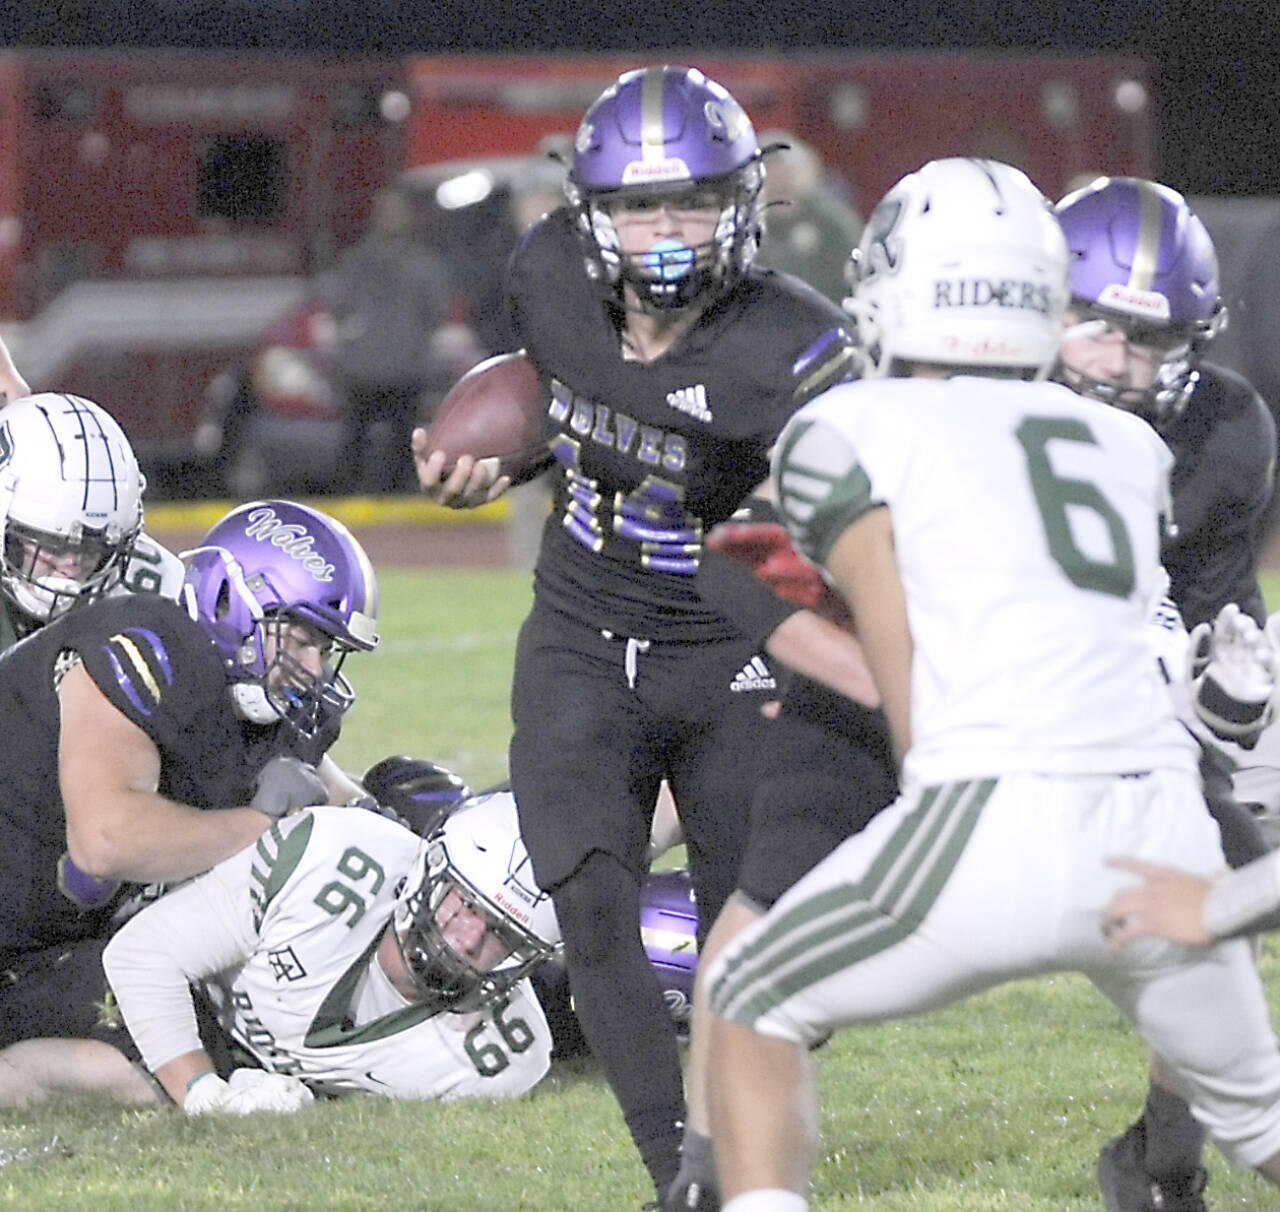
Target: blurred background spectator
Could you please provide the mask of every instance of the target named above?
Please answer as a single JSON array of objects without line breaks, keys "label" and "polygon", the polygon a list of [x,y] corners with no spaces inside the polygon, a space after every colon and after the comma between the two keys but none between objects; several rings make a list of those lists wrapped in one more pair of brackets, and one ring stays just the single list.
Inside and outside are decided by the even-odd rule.
[{"label": "blurred background spectator", "polygon": [[[756,264],[800,277],[837,304],[848,294],[844,273],[850,252],[860,238],[863,224],[860,215],[826,176],[821,158],[811,145],[788,130],[770,130],[760,136],[760,145],[766,149],[764,229]],[[767,151],[772,143],[778,150]]]},{"label": "blurred background spectator", "polygon": [[[335,323],[331,365],[342,400],[345,482],[334,483],[335,491],[398,491],[409,486],[412,469],[408,442],[413,428],[423,418],[423,396],[439,388],[448,366],[436,339],[449,322],[452,290],[445,267],[414,230],[414,209],[401,191],[388,188],[374,200],[369,230],[317,282],[318,296],[328,307]],[[379,454],[372,450],[370,439],[380,421],[389,429],[387,449]]]}]

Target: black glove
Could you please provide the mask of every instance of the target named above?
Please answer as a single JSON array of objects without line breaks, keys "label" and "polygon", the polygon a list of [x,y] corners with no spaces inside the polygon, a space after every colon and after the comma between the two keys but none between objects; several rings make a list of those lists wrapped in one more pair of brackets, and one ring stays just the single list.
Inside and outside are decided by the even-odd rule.
[{"label": "black glove", "polygon": [[278,755],[265,764],[255,780],[255,792],[249,806],[274,820],[300,808],[329,803],[329,792],[314,767],[290,755]]}]

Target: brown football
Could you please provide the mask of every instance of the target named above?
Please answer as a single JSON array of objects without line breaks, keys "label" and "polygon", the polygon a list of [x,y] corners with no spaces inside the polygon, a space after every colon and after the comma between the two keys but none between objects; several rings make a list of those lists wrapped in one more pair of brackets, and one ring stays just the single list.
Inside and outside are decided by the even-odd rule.
[{"label": "brown football", "polygon": [[491,480],[506,474],[515,482],[530,478],[545,466],[550,457],[543,430],[546,401],[536,368],[522,351],[492,356],[469,370],[445,395],[428,427],[427,451],[444,450],[448,455],[447,470],[460,455],[470,455],[481,461],[489,461]]}]

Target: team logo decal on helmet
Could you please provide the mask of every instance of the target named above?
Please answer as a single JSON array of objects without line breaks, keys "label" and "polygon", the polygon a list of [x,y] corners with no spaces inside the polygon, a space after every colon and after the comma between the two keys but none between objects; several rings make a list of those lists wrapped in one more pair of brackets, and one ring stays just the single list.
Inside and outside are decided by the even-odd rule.
[{"label": "team logo decal on helmet", "polygon": [[314,551],[315,539],[302,524],[283,522],[271,506],[262,506],[249,513],[245,534],[260,541],[268,540],[291,558],[299,561],[308,572],[319,582],[333,582],[334,566]]}]

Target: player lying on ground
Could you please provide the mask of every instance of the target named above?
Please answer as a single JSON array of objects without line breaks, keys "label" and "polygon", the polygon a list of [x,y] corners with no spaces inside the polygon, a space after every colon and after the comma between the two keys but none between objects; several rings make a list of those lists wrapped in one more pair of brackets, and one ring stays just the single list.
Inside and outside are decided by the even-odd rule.
[{"label": "player lying on ground", "polygon": [[[515,1095],[530,1089],[550,1067],[550,1033],[527,976],[559,946],[559,932],[550,899],[534,884],[510,792],[495,792],[466,801],[425,841],[394,821],[338,808],[314,808],[277,823],[260,841],[146,908],[123,927],[105,950],[104,965],[130,1032],[159,1084],[187,1113],[295,1110],[311,1100],[313,1091],[334,1094],[360,1091],[401,1098]],[[221,1026],[261,1070],[239,1068],[220,1076],[197,1031],[192,985],[211,1001]]]}]

